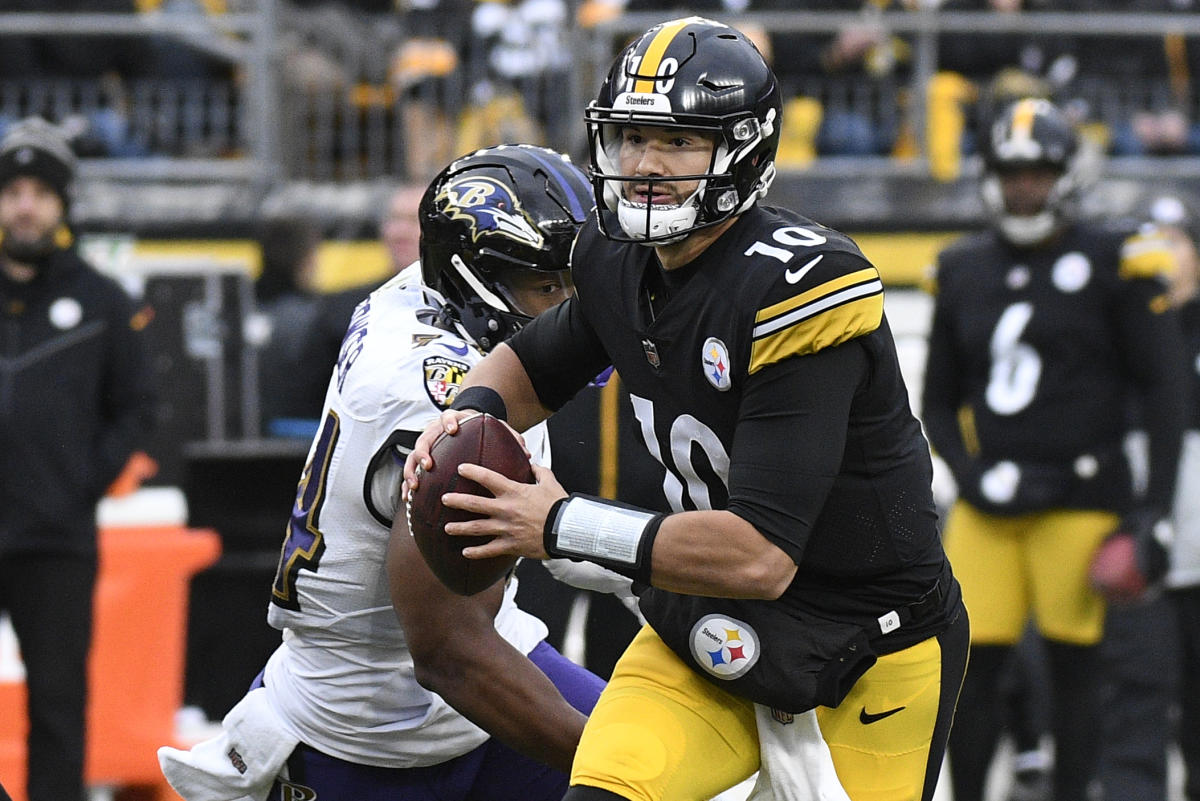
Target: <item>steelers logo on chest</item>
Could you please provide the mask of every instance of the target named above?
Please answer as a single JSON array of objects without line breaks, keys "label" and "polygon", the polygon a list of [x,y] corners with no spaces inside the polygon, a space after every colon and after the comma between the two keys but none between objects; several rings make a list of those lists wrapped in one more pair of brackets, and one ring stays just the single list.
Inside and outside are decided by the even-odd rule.
[{"label": "steelers logo on chest", "polygon": [[721,339],[710,337],[703,344],[701,352],[701,363],[706,380],[718,390],[723,392],[731,389],[731,375],[728,349]]},{"label": "steelers logo on chest", "polygon": [[1054,264],[1051,271],[1051,279],[1054,286],[1060,291],[1068,294],[1078,292],[1088,284],[1092,275],[1092,266],[1089,259],[1082,253],[1074,251],[1062,255]]},{"label": "steelers logo on chest", "polygon": [[68,297],[56,299],[50,306],[48,312],[49,321],[56,328],[63,331],[75,328],[83,319],[83,310],[81,304],[76,299]]}]

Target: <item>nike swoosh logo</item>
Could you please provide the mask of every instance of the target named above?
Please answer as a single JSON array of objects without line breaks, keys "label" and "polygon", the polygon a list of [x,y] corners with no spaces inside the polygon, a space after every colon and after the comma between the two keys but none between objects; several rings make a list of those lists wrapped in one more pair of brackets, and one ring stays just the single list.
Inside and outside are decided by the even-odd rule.
[{"label": "nike swoosh logo", "polygon": [[861,708],[859,718],[860,722],[865,725],[872,724],[899,712],[906,708],[904,705],[896,708],[879,713],[873,714],[867,713],[865,706]]},{"label": "nike swoosh logo", "polygon": [[817,263],[823,259],[823,254],[816,257],[799,269],[793,270],[787,270],[785,273],[785,278],[789,284],[795,284],[799,282]]},{"label": "nike swoosh logo", "polygon": [[437,343],[445,347],[452,352],[461,355],[466,355],[468,352],[468,345],[457,346],[453,346],[444,341]]}]

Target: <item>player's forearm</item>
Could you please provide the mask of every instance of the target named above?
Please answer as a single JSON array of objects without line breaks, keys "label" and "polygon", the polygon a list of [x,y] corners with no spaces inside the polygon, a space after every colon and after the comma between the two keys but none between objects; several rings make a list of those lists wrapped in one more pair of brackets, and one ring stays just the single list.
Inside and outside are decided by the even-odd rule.
[{"label": "player's forearm", "polygon": [[797,568],[791,558],[746,520],[729,511],[708,510],[656,515],[620,504],[586,496],[571,496],[552,505],[547,528],[523,526],[524,536],[536,536],[538,545],[552,556],[586,560],[605,566],[634,580],[678,593],[718,597],[776,599],[789,587]]},{"label": "player's forearm", "polygon": [[749,523],[729,511],[695,511],[672,514],[665,519],[655,540],[652,556],[652,585],[675,592],[719,597],[775,599],[790,585],[797,568],[790,558]]},{"label": "player's forearm", "polygon": [[550,410],[543,407],[520,360],[512,349],[502,342],[486,357],[469,371],[463,383],[463,389],[473,386],[486,386],[498,392],[505,403],[508,423],[518,431],[524,431],[550,416]]},{"label": "player's forearm", "polygon": [[417,660],[417,677],[422,685],[437,693],[467,718],[499,740],[525,755],[568,773],[586,717],[570,706],[549,679],[526,657],[496,634],[493,642],[481,642],[475,638],[453,638],[426,659]]},{"label": "player's forearm", "polygon": [[398,516],[393,525],[386,564],[392,601],[413,658],[418,683],[439,695],[478,726],[524,754],[567,771],[584,723],[584,716],[573,709],[541,670],[499,635],[493,623],[505,592],[503,581],[471,597],[452,594],[432,575],[410,534],[404,514]]}]

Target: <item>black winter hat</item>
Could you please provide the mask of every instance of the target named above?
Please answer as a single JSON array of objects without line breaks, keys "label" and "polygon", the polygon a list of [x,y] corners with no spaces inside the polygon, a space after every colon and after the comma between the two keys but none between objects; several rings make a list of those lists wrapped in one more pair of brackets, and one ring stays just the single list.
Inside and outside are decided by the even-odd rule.
[{"label": "black winter hat", "polygon": [[69,188],[75,174],[77,159],[63,131],[58,127],[39,117],[30,117],[12,124],[0,142],[0,188],[18,176],[34,176],[46,182],[62,199],[65,205],[69,200]]}]

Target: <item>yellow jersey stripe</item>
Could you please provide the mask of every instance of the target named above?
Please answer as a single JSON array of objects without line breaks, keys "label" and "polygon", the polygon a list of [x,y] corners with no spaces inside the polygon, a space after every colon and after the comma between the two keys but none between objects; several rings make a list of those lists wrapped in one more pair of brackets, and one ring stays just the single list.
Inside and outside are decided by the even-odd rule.
[{"label": "yellow jersey stripe", "polygon": [[1123,280],[1160,277],[1166,279],[1172,276],[1177,269],[1177,260],[1165,235],[1160,232],[1134,234],[1124,242],[1120,256],[1119,275]]},{"label": "yellow jersey stripe", "polygon": [[819,300],[765,326],[756,327],[750,355],[749,374],[789,357],[810,354],[871,332],[879,327],[883,313],[882,281],[876,280],[827,295]]},{"label": "yellow jersey stripe", "polygon": [[[759,329],[777,319],[788,316],[793,311],[819,300],[823,297],[837,292],[853,285],[880,281],[879,273],[873,266],[843,275],[812,288],[804,292],[758,311],[755,318],[756,325],[755,336],[759,335]],[[765,330],[761,333],[770,333],[770,330]]]},{"label": "yellow jersey stripe", "polygon": [[[641,62],[636,69],[638,75],[657,75],[664,53],[679,31],[693,21],[691,18],[684,18],[664,26],[652,39]],[[654,79],[640,79],[635,82],[633,92],[638,93],[649,93],[653,92]]]}]

